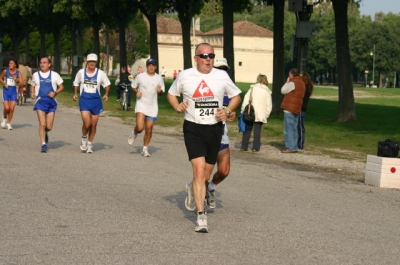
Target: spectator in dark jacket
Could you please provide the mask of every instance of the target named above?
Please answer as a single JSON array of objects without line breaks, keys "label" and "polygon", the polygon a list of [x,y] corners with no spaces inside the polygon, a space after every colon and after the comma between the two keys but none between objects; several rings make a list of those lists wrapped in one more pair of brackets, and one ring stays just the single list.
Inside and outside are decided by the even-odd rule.
[{"label": "spectator in dark jacket", "polygon": [[314,86],[312,82],[309,74],[305,72],[301,72],[301,76],[306,88],[300,115],[299,117],[298,128],[298,149],[303,151],[305,139],[305,127],[304,122],[306,114],[308,102],[309,102],[309,99],[313,92]]}]

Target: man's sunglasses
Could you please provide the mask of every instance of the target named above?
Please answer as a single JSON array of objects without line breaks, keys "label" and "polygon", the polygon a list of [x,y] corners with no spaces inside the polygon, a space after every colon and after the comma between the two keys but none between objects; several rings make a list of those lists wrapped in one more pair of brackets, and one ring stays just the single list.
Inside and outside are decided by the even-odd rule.
[{"label": "man's sunglasses", "polygon": [[206,53],[202,54],[194,55],[200,57],[202,59],[206,59],[208,58],[213,59],[215,58],[215,54],[213,53]]}]

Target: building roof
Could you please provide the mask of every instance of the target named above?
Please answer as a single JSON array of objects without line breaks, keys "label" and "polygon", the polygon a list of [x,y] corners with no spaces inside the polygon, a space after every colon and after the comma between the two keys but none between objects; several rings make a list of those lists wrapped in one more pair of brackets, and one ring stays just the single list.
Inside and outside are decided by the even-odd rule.
[{"label": "building roof", "polygon": [[[238,21],[233,24],[233,27],[234,35],[254,36],[267,37],[273,37],[273,31],[271,31],[267,29],[248,21]],[[215,29],[208,32],[204,33],[204,35],[222,35],[223,33],[223,27],[222,27]]]},{"label": "building roof", "polygon": [[[171,34],[182,34],[182,30],[180,21],[179,21],[169,18],[158,16],[157,19],[157,31],[158,33]],[[195,29],[195,34],[197,35],[201,35],[204,33]],[[192,26],[190,29],[190,33],[192,34]]]}]

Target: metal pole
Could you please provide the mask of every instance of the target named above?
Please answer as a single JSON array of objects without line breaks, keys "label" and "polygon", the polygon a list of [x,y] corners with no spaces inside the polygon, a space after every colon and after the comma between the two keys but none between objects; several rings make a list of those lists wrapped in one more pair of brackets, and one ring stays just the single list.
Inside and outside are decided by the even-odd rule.
[{"label": "metal pole", "polygon": [[374,72],[375,68],[375,45],[374,43],[373,50],[373,77],[372,75],[373,81],[373,87],[375,83],[374,84],[375,76]]}]

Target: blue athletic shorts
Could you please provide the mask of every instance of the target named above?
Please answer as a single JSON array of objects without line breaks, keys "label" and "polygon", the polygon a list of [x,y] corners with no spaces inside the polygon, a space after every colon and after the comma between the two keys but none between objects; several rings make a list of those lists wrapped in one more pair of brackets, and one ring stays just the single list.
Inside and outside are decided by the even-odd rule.
[{"label": "blue athletic shorts", "polygon": [[103,111],[103,107],[101,98],[100,97],[96,98],[82,98],[82,96],[79,100],[80,111],[90,111],[92,115],[98,115]]},{"label": "blue athletic shorts", "polygon": [[154,123],[157,119],[157,117],[148,116],[144,116],[146,117],[146,120],[154,121]]},{"label": "blue athletic shorts", "polygon": [[57,108],[57,103],[55,99],[53,98],[48,97],[40,98],[40,96],[36,101],[33,110],[39,110],[44,112],[45,113],[55,112]]},{"label": "blue athletic shorts", "polygon": [[223,144],[221,143],[219,151],[221,151],[227,148],[229,148],[229,144]]},{"label": "blue athletic shorts", "polygon": [[14,88],[6,89],[8,88],[3,88],[3,101],[13,101],[17,102],[18,101],[18,97],[16,89]]}]

